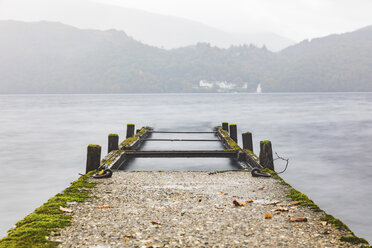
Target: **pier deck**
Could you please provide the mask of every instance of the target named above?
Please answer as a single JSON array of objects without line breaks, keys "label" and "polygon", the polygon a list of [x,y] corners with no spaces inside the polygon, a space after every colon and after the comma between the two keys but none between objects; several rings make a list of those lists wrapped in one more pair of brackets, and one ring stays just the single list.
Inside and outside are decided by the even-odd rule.
[{"label": "pier deck", "polygon": [[[361,246],[339,241],[341,237],[349,234],[349,232],[340,230],[328,223],[324,223],[319,219],[325,214],[321,212],[313,212],[307,207],[296,205],[291,205],[291,200],[287,196],[291,189],[273,178],[253,178],[248,172],[230,172],[218,173],[196,172],[129,172],[121,171],[114,173],[112,178],[101,180],[91,180],[98,183],[92,194],[98,198],[92,198],[82,204],[72,204],[68,206],[73,212],[73,218],[72,225],[61,231],[52,239],[61,242],[60,247],[209,247],[359,247]],[[289,219],[295,219],[300,217],[306,217],[308,222],[293,222]],[[245,206],[235,206],[233,200],[244,203],[248,201]],[[265,214],[271,214],[271,218],[265,219]]]}]

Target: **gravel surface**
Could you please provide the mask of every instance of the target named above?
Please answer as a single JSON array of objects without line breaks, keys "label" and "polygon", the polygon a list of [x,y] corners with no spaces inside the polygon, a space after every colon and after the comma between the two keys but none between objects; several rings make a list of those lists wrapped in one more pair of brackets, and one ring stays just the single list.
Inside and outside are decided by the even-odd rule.
[{"label": "gravel surface", "polygon": [[[99,183],[92,193],[98,198],[92,198],[83,203],[71,203],[68,207],[73,210],[73,221],[72,226],[65,228],[50,238],[62,242],[60,247],[192,247],[354,247],[350,244],[339,241],[340,237],[349,234],[343,231],[338,230],[333,226],[319,220],[323,213],[316,213],[305,207],[294,205],[285,206],[291,202],[287,195],[291,189],[287,186],[281,185],[277,180],[270,178],[253,178],[248,172],[230,172],[211,174],[207,172],[115,172],[111,179],[90,179]],[[307,222],[290,222],[290,218],[307,217]],[[235,206],[233,200],[241,202],[243,206]],[[269,214],[273,217],[265,219],[265,214]],[[276,205],[270,204],[274,202],[281,202]]]}]

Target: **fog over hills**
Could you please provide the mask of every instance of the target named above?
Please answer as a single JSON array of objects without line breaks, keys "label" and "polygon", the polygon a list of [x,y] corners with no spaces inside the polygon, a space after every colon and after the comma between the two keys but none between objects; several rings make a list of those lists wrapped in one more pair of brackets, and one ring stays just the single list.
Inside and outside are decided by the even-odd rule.
[{"label": "fog over hills", "polygon": [[229,33],[203,24],[198,22],[176,17],[152,13],[135,9],[121,7],[84,0],[1,0],[0,17],[3,20],[40,21],[48,21],[59,22],[80,28],[104,30],[115,29],[124,31],[130,36],[146,44],[168,49],[191,45],[201,42],[209,43],[220,47],[227,48],[232,45],[253,44],[260,47],[266,45],[267,48],[273,51],[278,51],[295,43],[287,38],[271,33]]},{"label": "fog over hills", "polygon": [[170,50],[166,50],[144,44],[135,40],[122,31],[108,30],[110,31],[84,30],[59,23],[44,22],[30,23],[11,21],[0,21],[0,93],[121,93],[144,92],[199,92],[212,91],[216,89],[196,89],[200,80],[233,82],[239,85],[245,85],[244,91],[253,92],[260,82],[264,92],[333,91],[372,91],[372,26],[353,32],[325,37],[302,42],[277,53],[272,52],[266,49],[248,45],[231,47],[227,49],[218,48],[205,43]]}]

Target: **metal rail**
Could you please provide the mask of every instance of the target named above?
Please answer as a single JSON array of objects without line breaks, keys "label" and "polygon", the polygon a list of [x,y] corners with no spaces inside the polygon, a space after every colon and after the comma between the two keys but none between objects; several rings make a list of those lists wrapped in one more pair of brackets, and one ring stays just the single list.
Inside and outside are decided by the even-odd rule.
[{"label": "metal rail", "polygon": [[218,133],[214,131],[150,131],[148,132],[155,133],[184,133],[191,134],[196,133],[194,134],[209,133]]},{"label": "metal rail", "polygon": [[141,139],[144,141],[187,141],[185,142],[190,141],[188,142],[193,141],[197,141],[214,142],[221,142],[221,140],[217,139]]}]

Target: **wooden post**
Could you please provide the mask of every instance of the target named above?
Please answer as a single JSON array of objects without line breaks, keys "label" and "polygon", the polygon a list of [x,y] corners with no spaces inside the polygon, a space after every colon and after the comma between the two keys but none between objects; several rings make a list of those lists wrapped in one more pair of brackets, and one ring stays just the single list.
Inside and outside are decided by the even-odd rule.
[{"label": "wooden post", "polygon": [[90,171],[98,169],[99,165],[100,167],[101,153],[101,146],[97,145],[90,144],[87,148],[87,152],[86,169],[86,173],[88,173]]},{"label": "wooden post", "polygon": [[228,123],[226,122],[222,122],[222,129],[228,132],[229,130],[228,131],[229,127],[228,129]]},{"label": "wooden post", "polygon": [[238,142],[237,135],[237,128],[236,124],[230,124],[229,127],[231,140],[232,138],[236,143]]},{"label": "wooden post", "polygon": [[253,145],[252,138],[252,134],[251,132],[247,132],[242,134],[243,145],[243,149],[247,149],[253,152]]},{"label": "wooden post", "polygon": [[114,150],[119,150],[118,145],[119,141],[119,137],[118,134],[109,134],[108,137],[108,153],[109,153]]},{"label": "wooden post", "polygon": [[135,126],[134,124],[127,124],[127,129],[126,138],[129,138],[134,136]]},{"label": "wooden post", "polygon": [[140,129],[136,129],[136,134],[140,132]]},{"label": "wooden post", "polygon": [[271,170],[274,171],[274,166],[272,150],[272,146],[271,141],[266,140],[260,142],[260,150],[259,159],[260,163],[262,166]]}]

